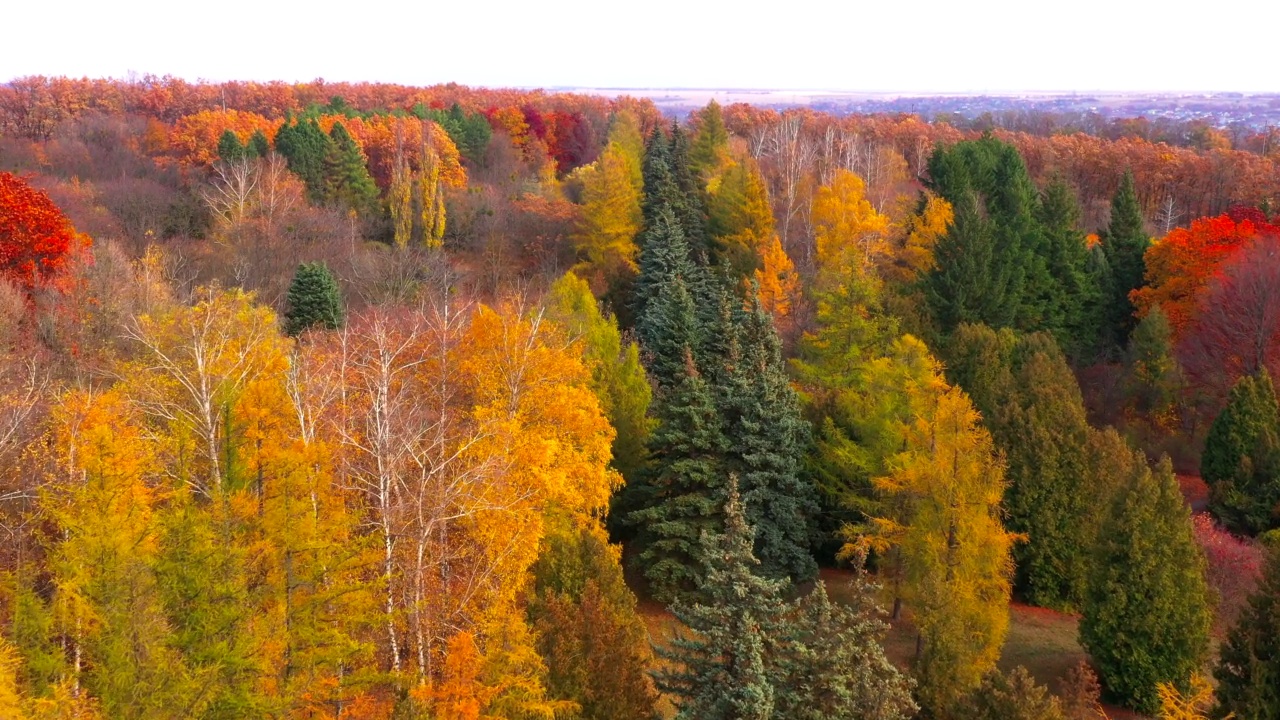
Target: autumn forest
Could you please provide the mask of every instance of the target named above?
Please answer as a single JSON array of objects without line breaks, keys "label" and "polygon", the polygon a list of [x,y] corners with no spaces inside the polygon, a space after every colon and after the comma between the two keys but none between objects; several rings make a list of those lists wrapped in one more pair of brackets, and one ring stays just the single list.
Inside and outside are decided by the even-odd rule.
[{"label": "autumn forest", "polygon": [[839,114],[716,103],[673,118],[646,99],[538,91],[358,83],[213,83],[147,76],[118,81],[25,76],[0,85],[0,720],[232,719],[457,720],[1094,720],[1109,718],[1280,720],[1280,296],[1280,145],[1271,131],[1232,135],[1202,124],[1153,135],[1132,119],[1079,128],[1045,118],[1010,128],[904,114]]}]

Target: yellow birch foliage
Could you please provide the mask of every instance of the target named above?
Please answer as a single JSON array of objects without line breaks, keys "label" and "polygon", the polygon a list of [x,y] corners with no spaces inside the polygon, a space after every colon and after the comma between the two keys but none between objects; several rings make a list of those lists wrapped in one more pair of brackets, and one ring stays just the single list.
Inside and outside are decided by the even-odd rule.
[{"label": "yellow birch foliage", "polygon": [[282,374],[287,364],[287,342],[280,334],[275,313],[269,308],[255,304],[253,295],[240,289],[223,290],[215,287],[198,289],[194,305],[173,305],[140,317],[126,329],[127,336],[140,346],[140,359],[121,368],[125,393],[139,406],[158,429],[165,446],[161,453],[170,473],[206,496],[223,491],[236,470],[233,457],[227,452],[227,417],[234,414],[242,392],[261,377]]},{"label": "yellow birch foliage", "polygon": [[[1005,530],[998,515],[1005,487],[1003,463],[970,400],[959,388],[947,385],[936,362],[923,381],[910,383],[907,388],[910,419],[903,429],[904,449],[889,461],[890,474],[874,480],[878,493],[886,497],[887,515],[873,520],[873,540],[892,546],[903,584],[903,597],[914,615],[920,638],[916,667],[922,701],[930,708],[947,708],[980,684],[984,675],[994,667],[1006,634],[1013,567],[1010,552],[1015,536]],[[919,343],[908,335],[903,342]]]},{"label": "yellow birch foliage", "polygon": [[633,166],[626,150],[619,144],[611,142],[595,163],[580,170],[583,204],[580,223],[573,238],[576,249],[584,259],[580,272],[593,280],[605,281],[636,273],[636,258],[638,251],[635,240],[642,227],[641,194],[633,182]]},{"label": "yellow birch foliage", "polygon": [[480,439],[469,447],[494,469],[471,520],[472,540],[484,550],[496,576],[504,580],[495,586],[488,604],[511,604],[522,589],[521,580],[537,558],[544,507],[553,505],[579,517],[602,511],[621,478],[608,466],[614,434],[591,387],[591,375],[577,346],[565,343],[559,330],[538,316],[525,317],[509,307],[499,312],[483,306],[474,315],[462,342],[464,374],[469,378]]},{"label": "yellow birch foliage", "polygon": [[814,229],[817,260],[820,273],[843,276],[851,272],[864,274],[886,254],[890,222],[888,217],[878,212],[866,198],[865,184],[859,176],[847,170],[838,170],[829,184],[819,188],[812,199],[811,220]]}]

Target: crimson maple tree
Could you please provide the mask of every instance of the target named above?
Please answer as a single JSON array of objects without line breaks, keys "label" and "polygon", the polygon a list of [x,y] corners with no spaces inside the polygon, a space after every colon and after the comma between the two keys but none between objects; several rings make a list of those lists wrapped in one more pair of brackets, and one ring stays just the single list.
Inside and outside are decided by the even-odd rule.
[{"label": "crimson maple tree", "polygon": [[30,186],[25,180],[7,172],[0,172],[0,275],[7,277],[28,291],[50,280],[64,268],[69,256],[82,241],[68,219],[44,192]]}]

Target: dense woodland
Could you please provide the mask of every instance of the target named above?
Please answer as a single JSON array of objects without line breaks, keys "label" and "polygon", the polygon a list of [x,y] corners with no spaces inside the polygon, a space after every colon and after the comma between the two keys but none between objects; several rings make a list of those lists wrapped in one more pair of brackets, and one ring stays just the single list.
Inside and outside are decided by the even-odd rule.
[{"label": "dense woodland", "polygon": [[[1129,711],[1166,718],[1280,719],[1280,411],[1272,378],[1280,368],[1280,146],[1207,128],[1182,144],[1154,142],[1116,122],[1093,134],[1057,126],[1015,131],[894,116],[843,116],[711,104],[686,118],[664,118],[648,101],[538,92],[367,84],[197,83],[150,77],[125,81],[27,77],[0,86],[0,718],[711,719],[1092,719]],[[1086,662],[1058,678],[1000,665],[1014,605],[1075,621]]]}]

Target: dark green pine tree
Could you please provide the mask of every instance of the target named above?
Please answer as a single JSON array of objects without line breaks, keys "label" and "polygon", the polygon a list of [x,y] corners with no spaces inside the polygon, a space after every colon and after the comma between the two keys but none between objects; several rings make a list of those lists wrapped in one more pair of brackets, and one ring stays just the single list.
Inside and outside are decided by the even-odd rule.
[{"label": "dark green pine tree", "polygon": [[678,187],[673,173],[670,142],[660,128],[655,128],[648,139],[642,165],[643,194],[642,207],[646,228],[650,228],[663,208],[671,212],[675,219],[681,216],[674,210],[680,201]]},{"label": "dark green pine tree", "polygon": [[1166,457],[1153,473],[1144,462],[1134,462],[1136,471],[1103,526],[1083,607],[1079,631],[1081,645],[1085,648],[1112,698],[1142,713],[1153,714],[1158,708],[1157,683],[1170,683],[1185,690],[1192,674],[1200,668],[1209,651],[1209,632],[1212,621],[1209,592],[1204,576],[1205,560],[1193,536],[1190,514]]},{"label": "dark green pine tree", "polygon": [[1105,249],[1099,243],[1089,248],[1086,269],[1090,284],[1096,288],[1096,293],[1088,299],[1085,311],[1085,321],[1089,329],[1084,337],[1092,343],[1091,347],[1083,348],[1082,359],[1095,359],[1113,357],[1121,346],[1117,330],[1114,326],[1115,281]]},{"label": "dark green pine tree", "polygon": [[706,562],[705,575],[700,579],[698,603],[676,602],[672,612],[691,634],[678,631],[668,647],[655,648],[665,667],[653,673],[659,690],[675,698],[678,720],[770,720],[775,717],[775,690],[769,665],[769,645],[778,632],[778,623],[789,608],[782,596],[784,583],[756,575],[757,560],[752,553],[753,533],[746,520],[735,480],[731,477],[723,503],[716,509],[724,513],[724,533],[706,532],[699,537],[700,555]]},{"label": "dark green pine tree", "polygon": [[287,307],[284,317],[285,333],[296,336],[311,328],[338,329],[343,323],[344,313],[340,290],[336,280],[327,266],[322,261],[300,264],[287,293]]},{"label": "dark green pine tree", "polygon": [[1061,182],[1052,182],[1042,195],[1036,188],[1017,149],[988,135],[978,140],[961,142],[935,151],[929,162],[930,186],[953,205],[956,215],[952,228],[935,247],[936,266],[924,279],[925,295],[937,324],[946,332],[965,322],[1030,331],[1045,330],[1071,342],[1090,325],[1085,311],[1095,291],[1087,270],[1087,254],[1082,234],[1076,228],[1079,213],[1069,187]]},{"label": "dark green pine tree", "polygon": [[925,297],[937,325],[947,333],[964,323],[980,323],[998,327],[1010,327],[1016,319],[1024,276],[1022,268],[999,261],[1000,252],[991,223],[981,209],[976,192],[968,190],[951,200],[955,214],[953,223],[946,234],[938,240],[934,250],[936,266],[923,280]]},{"label": "dark green pine tree", "polygon": [[1210,488],[1209,510],[1234,532],[1257,534],[1280,525],[1280,411],[1273,383],[1268,373],[1264,370],[1257,375],[1241,378],[1233,388],[1226,406],[1214,421],[1207,436],[1201,463],[1201,476]]},{"label": "dark green pine tree", "polygon": [[[652,596],[663,602],[695,596],[704,567],[700,537],[705,532],[721,532],[720,504],[723,500],[723,459],[727,444],[715,404],[713,390],[697,368],[690,339],[684,342],[680,354],[683,364],[677,375],[663,366],[667,376],[658,385],[652,408],[659,425],[650,436],[651,471],[643,475],[639,483],[629,488],[620,502],[626,507],[637,508],[627,516],[636,533],[634,562],[649,581]],[[664,285],[647,312],[664,318],[651,324],[671,334],[662,338],[663,347],[675,345],[696,331],[697,324],[692,298],[679,280]]]},{"label": "dark green pine tree", "polygon": [[1052,336],[1044,332],[1021,337],[1009,330],[996,331],[984,326],[963,325],[952,335],[947,347],[947,377],[969,393],[1007,461],[1005,505],[1008,529],[1027,535],[1027,541],[1014,547],[1016,587],[1032,604],[1069,610],[1080,606],[1084,593],[1096,531],[1096,503],[1107,498],[1106,488],[1084,488],[1088,465],[1087,443],[1089,431],[1082,395],[1075,377]]},{"label": "dark green pine tree", "polygon": [[1280,546],[1270,547],[1262,579],[1219,651],[1219,660],[1214,675],[1218,682],[1217,693],[1220,714],[1234,713],[1235,718],[1254,720],[1280,720]]},{"label": "dark green pine tree", "polygon": [[271,151],[270,141],[262,130],[258,130],[251,136],[246,148],[250,154],[256,157],[265,157],[269,155]]},{"label": "dark green pine tree", "polygon": [[248,151],[232,130],[228,129],[221,134],[217,148],[218,157],[225,162],[233,162],[242,160],[248,157]]},{"label": "dark green pine tree", "polygon": [[1085,240],[1085,234],[1079,229],[1080,213],[1074,192],[1061,178],[1054,178],[1041,194],[1038,217],[1044,232],[1047,272],[1056,281],[1046,288],[1057,291],[1042,297],[1046,309],[1045,327],[1053,332],[1064,352],[1075,358],[1083,357],[1095,346],[1097,329],[1090,316],[1090,310],[1097,305],[1100,293],[1095,277],[1089,273],[1090,253]]},{"label": "dark green pine tree", "polygon": [[689,139],[681,126],[674,122],[671,130],[670,151],[671,172],[678,192],[676,210],[677,216],[681,223],[689,243],[691,256],[695,261],[702,265],[708,264],[710,256],[710,247],[707,232],[707,216],[703,187],[691,165],[689,154]]},{"label": "dark green pine tree", "polygon": [[275,149],[286,158],[290,170],[302,180],[307,189],[308,199],[314,203],[322,203],[327,200],[326,161],[332,151],[333,141],[330,136],[325,134],[314,119],[294,123],[287,119],[277,132],[274,142]]},{"label": "dark green pine tree", "polygon": [[724,342],[724,350],[716,355],[716,370],[712,373],[716,386],[716,402],[726,436],[732,439],[725,460],[726,470],[738,476],[747,519],[755,531],[755,552],[764,575],[799,583],[814,579],[818,568],[811,553],[812,520],[818,513],[817,492],[802,470],[810,441],[809,427],[802,416],[798,399],[788,377],[779,339],[771,319],[753,291],[749,309],[743,310],[741,300],[733,295],[716,336]]},{"label": "dark green pine tree", "polygon": [[325,159],[326,198],[367,215],[376,211],[378,200],[378,189],[367,168],[363,153],[339,121],[334,124],[330,132],[332,141]]},{"label": "dark green pine tree", "polygon": [[[692,262],[681,226],[669,208],[663,208],[644,232],[639,261],[639,272],[634,284],[635,294],[636,330],[650,376],[659,387],[668,386],[683,373],[685,346],[692,348],[696,357],[702,341],[698,320],[697,304],[701,293],[696,287],[704,284],[703,271]],[[678,281],[694,305],[693,325],[676,333],[667,324],[676,320],[667,308],[651,311],[650,307],[669,285]]]},{"label": "dark green pine tree", "polygon": [[1145,284],[1145,253],[1151,241],[1146,233],[1132,173],[1127,170],[1111,203],[1111,215],[1109,225],[1102,234],[1102,243],[1112,275],[1111,294],[1109,301],[1108,334],[1115,338],[1114,349],[1123,348],[1136,322],[1134,315],[1135,309],[1129,298],[1131,292]]}]

